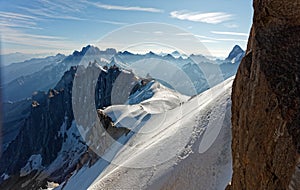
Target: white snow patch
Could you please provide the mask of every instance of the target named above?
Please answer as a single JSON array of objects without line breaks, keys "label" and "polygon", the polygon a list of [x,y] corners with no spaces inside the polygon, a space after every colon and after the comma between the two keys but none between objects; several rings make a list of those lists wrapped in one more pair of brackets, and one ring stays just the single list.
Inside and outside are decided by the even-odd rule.
[{"label": "white snow patch", "polygon": [[4,173],[1,175],[1,177],[3,180],[7,180],[10,176],[8,174]]},{"label": "white snow patch", "polygon": [[31,155],[31,156],[28,160],[26,165],[22,168],[21,167],[20,173],[20,177],[21,177],[25,176],[29,174],[34,170],[41,170],[45,167],[42,166],[42,156],[39,154],[34,154],[36,155]]},{"label": "white snow patch", "polygon": [[160,111],[165,111],[176,107],[181,103],[186,101],[190,98],[166,87],[160,83],[154,80],[152,80],[147,84],[139,90],[137,91],[129,97],[128,104],[137,104],[143,101],[145,105],[146,104],[150,102],[155,104],[156,102],[162,104],[158,106],[160,106],[166,109],[167,110],[162,110]]},{"label": "white snow patch", "polygon": [[131,72],[127,70],[123,69],[122,68],[122,72],[127,74],[131,74]]},{"label": "white snow patch", "polygon": [[102,57],[101,56],[100,61],[108,64],[110,61]]}]

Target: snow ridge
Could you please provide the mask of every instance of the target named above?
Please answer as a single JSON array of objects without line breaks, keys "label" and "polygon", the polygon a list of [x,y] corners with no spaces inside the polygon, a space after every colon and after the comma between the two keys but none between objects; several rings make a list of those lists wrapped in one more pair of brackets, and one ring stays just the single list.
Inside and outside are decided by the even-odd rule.
[{"label": "snow ridge", "polygon": [[178,103],[169,109],[156,111],[155,107],[162,102],[167,103],[161,98],[157,103],[151,103],[156,97],[160,97],[160,92],[154,93],[153,97],[147,100],[134,105],[124,105],[112,106],[105,109],[104,112],[110,116],[117,125],[127,125],[135,126],[125,145],[120,145],[115,148],[111,147],[110,151],[114,152],[113,156],[108,160],[101,159],[94,165],[90,168],[84,167],[71,177],[69,181],[63,189],[70,189],[74,188],[76,183],[76,189],[89,189],[93,190],[104,189],[224,189],[231,178],[231,157],[230,108],[231,104],[230,100],[231,88],[233,77],[209,90],[187,101]]}]

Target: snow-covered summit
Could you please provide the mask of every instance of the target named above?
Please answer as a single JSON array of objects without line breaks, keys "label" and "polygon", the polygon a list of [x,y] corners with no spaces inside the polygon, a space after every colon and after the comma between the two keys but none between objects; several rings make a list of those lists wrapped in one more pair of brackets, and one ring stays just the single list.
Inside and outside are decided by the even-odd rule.
[{"label": "snow-covered summit", "polygon": [[243,49],[238,45],[235,45],[231,52],[230,52],[228,56],[225,60],[229,61],[233,63],[237,63],[240,62],[243,57],[245,53]]}]

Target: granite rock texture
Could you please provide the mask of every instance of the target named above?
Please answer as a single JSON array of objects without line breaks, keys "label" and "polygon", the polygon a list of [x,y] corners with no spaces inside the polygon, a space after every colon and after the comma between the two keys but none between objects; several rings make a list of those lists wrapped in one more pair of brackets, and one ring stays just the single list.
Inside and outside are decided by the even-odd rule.
[{"label": "granite rock texture", "polygon": [[300,39],[300,0],[254,0],[253,4],[254,10],[253,22],[247,48],[246,54],[241,63],[239,68],[233,86],[232,99],[232,130],[233,138],[232,143],[233,165],[233,176],[231,185],[227,189],[288,189],[300,189],[296,184],[300,181],[295,176],[295,168],[300,150]]}]

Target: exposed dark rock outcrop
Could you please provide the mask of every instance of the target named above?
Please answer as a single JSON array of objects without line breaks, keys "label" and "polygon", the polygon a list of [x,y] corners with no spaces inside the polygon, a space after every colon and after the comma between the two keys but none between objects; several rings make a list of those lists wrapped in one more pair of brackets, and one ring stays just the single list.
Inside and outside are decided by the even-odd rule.
[{"label": "exposed dark rock outcrop", "polygon": [[[118,139],[122,134],[127,134],[129,130],[124,128],[116,128],[108,117],[99,111],[97,117],[96,108],[102,108],[110,105],[114,103],[124,103],[127,99],[132,88],[138,83],[138,79],[132,72],[122,71],[116,67],[104,70],[95,63],[93,63],[86,68],[79,66],[74,66],[65,73],[54,89],[50,89],[47,93],[41,91],[34,93],[30,109],[23,122],[19,123],[19,127],[20,131],[13,141],[9,143],[0,160],[0,189],[37,189],[47,184],[47,181],[62,182],[77,168],[81,168],[84,163],[91,165],[99,158],[89,147],[81,136],[76,126],[74,128],[74,88],[74,78],[77,78],[77,85],[80,89],[75,91],[85,107],[80,107],[82,117],[85,117],[95,110],[96,119],[96,123],[102,126],[113,139]],[[28,172],[20,172],[29,161],[32,155],[40,155],[42,169],[33,169]],[[80,93],[91,93],[93,104],[89,102],[85,102],[84,94]],[[50,167],[56,161],[59,155],[64,162],[59,162],[59,166]],[[110,142],[105,142],[101,148],[105,151]],[[118,97],[118,102],[112,102],[112,95]],[[80,121],[81,117],[76,118],[76,124],[85,124]],[[4,175],[11,176],[3,183]],[[89,80],[88,76],[94,76],[94,82]],[[98,141],[101,141],[101,137],[98,137]],[[91,126],[87,125],[87,128]]]},{"label": "exposed dark rock outcrop", "polygon": [[97,110],[98,118],[99,116],[100,121],[108,133],[112,138],[116,140],[122,136],[123,134],[127,134],[131,131],[129,129],[122,127],[116,127],[113,122],[111,118],[105,114],[101,110]]},{"label": "exposed dark rock outcrop", "polygon": [[232,143],[233,161],[233,173],[232,184],[229,188],[237,190],[244,189],[292,189],[299,189],[299,179],[297,179],[298,173],[295,173],[295,167],[297,164],[297,156],[300,152],[300,41],[299,32],[300,34],[300,0],[254,0],[254,14],[253,23],[247,49],[246,54],[241,63],[233,85],[232,100],[232,127],[233,139]]}]

